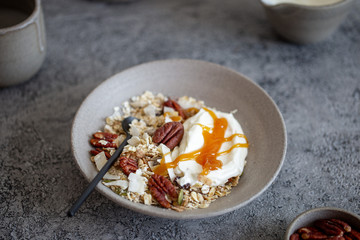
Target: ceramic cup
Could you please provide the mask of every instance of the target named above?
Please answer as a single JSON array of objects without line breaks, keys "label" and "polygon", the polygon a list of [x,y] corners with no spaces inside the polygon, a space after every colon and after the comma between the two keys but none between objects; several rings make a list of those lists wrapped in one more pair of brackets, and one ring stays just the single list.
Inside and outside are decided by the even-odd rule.
[{"label": "ceramic cup", "polygon": [[0,0],[0,87],[9,86],[23,82],[31,78],[40,68],[45,58],[46,46],[46,41],[43,15],[40,0],[18,0],[14,1],[4,0]]},{"label": "ceramic cup", "polygon": [[326,39],[338,28],[351,8],[354,0],[283,0],[260,0],[264,8],[269,21],[276,31],[276,32],[289,41],[301,44],[315,43]]}]

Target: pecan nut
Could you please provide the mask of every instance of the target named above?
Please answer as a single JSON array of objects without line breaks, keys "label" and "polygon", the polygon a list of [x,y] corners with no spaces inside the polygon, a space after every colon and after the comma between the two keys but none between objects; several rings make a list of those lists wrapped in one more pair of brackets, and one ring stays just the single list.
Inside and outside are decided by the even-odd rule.
[{"label": "pecan nut", "polygon": [[299,229],[296,231],[300,234],[309,233],[319,232],[319,230],[314,227],[303,227]]},{"label": "pecan nut", "polygon": [[351,231],[351,232],[348,233],[350,238],[354,240],[360,240],[360,233],[359,232],[354,230],[353,228]]},{"label": "pecan nut", "polygon": [[112,142],[119,136],[116,134],[114,134],[106,132],[97,132],[93,134],[93,136],[95,139],[99,139],[106,140]]},{"label": "pecan nut", "polygon": [[300,237],[298,233],[295,233],[290,236],[290,240],[300,240]]},{"label": "pecan nut", "polygon": [[346,239],[342,236],[333,236],[326,239],[327,240],[344,240]]},{"label": "pecan nut", "polygon": [[337,219],[332,218],[334,219],[329,219],[329,221],[333,223],[333,224],[338,226],[346,232],[351,232],[351,226],[347,223],[341,220]]},{"label": "pecan nut", "polygon": [[117,134],[113,134],[104,132],[97,132],[93,134],[93,138],[90,141],[91,145],[92,145],[98,148],[117,148],[117,146],[115,142],[114,143],[115,139],[119,136]]},{"label": "pecan nut", "polygon": [[184,118],[185,120],[186,116],[183,109],[182,108],[177,102],[169,98],[166,102],[164,102],[163,106],[169,107],[174,109],[174,110],[178,112],[179,116],[181,116],[183,120]]},{"label": "pecan nut", "polygon": [[311,227],[303,227],[299,229],[298,228],[297,233],[299,233],[301,237],[300,239],[326,239],[328,236],[319,231],[317,228]]},{"label": "pecan nut", "polygon": [[316,227],[326,234],[332,236],[343,236],[344,232],[342,229],[332,223],[331,221],[327,220],[319,220],[314,223],[314,224]]},{"label": "pecan nut", "polygon": [[317,231],[315,232],[310,232],[301,234],[302,239],[312,239],[310,240],[315,239],[313,240],[318,239],[324,239],[324,240],[328,238],[328,236],[321,232]]},{"label": "pecan nut", "polygon": [[167,200],[164,193],[158,190],[156,187],[151,186],[149,187],[151,195],[155,198],[160,205],[165,208],[170,208],[171,206],[171,205]]},{"label": "pecan nut", "polygon": [[100,153],[103,152],[104,152],[107,159],[109,159],[111,156],[109,152],[107,151],[102,150],[104,149],[97,148],[94,150],[90,150],[90,154],[94,156],[95,156]]},{"label": "pecan nut", "polygon": [[104,148],[115,148],[117,147],[115,143],[100,139],[91,139],[90,141],[91,145],[95,146],[93,147]]},{"label": "pecan nut", "polygon": [[161,127],[156,130],[152,138],[153,142],[158,143],[162,143],[172,150],[176,146],[180,143],[184,134],[184,128],[181,122],[168,122]]},{"label": "pecan nut", "polygon": [[136,160],[130,158],[124,157],[120,157],[120,158],[117,165],[119,165],[122,170],[124,173],[124,174],[128,176],[131,173],[135,173],[138,168],[138,165]]},{"label": "pecan nut", "polygon": [[151,195],[155,198],[162,207],[166,208],[170,208],[172,206],[171,205],[166,198],[166,194],[170,196],[173,199],[177,199],[178,195],[178,194],[174,186],[169,179],[161,175],[155,174],[150,178],[149,179],[148,184],[150,191]]}]

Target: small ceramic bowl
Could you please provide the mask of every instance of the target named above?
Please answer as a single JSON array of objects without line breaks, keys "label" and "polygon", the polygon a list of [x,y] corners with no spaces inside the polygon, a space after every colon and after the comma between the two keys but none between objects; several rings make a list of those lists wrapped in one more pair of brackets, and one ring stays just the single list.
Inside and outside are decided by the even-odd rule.
[{"label": "small ceramic bowl", "polygon": [[288,0],[261,0],[262,5],[264,8],[269,21],[278,34],[290,41],[301,44],[315,43],[326,39],[337,29],[344,19],[351,8],[354,1],[352,0],[339,0],[327,5],[307,5],[298,3],[302,1]]},{"label": "small ceramic bowl", "polygon": [[239,121],[250,144],[246,166],[237,186],[233,188],[229,195],[218,199],[207,208],[177,212],[158,207],[132,202],[118,195],[101,183],[97,184],[97,190],[102,194],[121,206],[128,208],[141,213],[153,216],[176,219],[196,219],[215,216],[229,212],[244,206],[253,200],[266,190],[274,180],[279,172],[284,160],[286,148],[286,132],[283,119],[276,105],[266,92],[251,80],[234,71],[216,64],[202,61],[182,59],[158,61],[142,64],[126,70],[115,75],[101,84],[84,100],[75,117],[72,129],[72,148],[76,163],[87,180],[91,181],[98,172],[90,159],[89,151],[92,149],[89,142],[92,133],[104,127],[106,117],[112,115],[114,106],[120,106],[123,102],[148,90],[154,93],[163,93],[164,95],[178,97],[187,95],[205,101],[206,105],[227,112],[237,109],[233,116]]},{"label": "small ceramic bowl", "polygon": [[288,227],[285,235],[284,240],[289,240],[291,235],[296,232],[299,228],[303,227],[310,226],[317,220],[334,218],[339,219],[346,222],[353,228],[359,231],[360,229],[360,216],[342,209],[330,207],[323,207],[321,208],[317,208],[306,211],[297,216]]}]

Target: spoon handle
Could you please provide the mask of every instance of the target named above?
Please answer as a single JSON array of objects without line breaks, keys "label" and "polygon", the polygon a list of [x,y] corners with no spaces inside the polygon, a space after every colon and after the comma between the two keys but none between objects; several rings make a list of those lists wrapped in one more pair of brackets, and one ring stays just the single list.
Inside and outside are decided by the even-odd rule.
[{"label": "spoon handle", "polygon": [[107,172],[116,160],[120,155],[122,153],[123,149],[127,143],[131,136],[128,134],[124,140],[116,151],[110,158],[90,183],[87,188],[80,197],[71,208],[68,212],[68,216],[72,217],[73,216],[74,216],[77,211],[83,203],[88,197],[92,192],[98,183],[103,177]]}]

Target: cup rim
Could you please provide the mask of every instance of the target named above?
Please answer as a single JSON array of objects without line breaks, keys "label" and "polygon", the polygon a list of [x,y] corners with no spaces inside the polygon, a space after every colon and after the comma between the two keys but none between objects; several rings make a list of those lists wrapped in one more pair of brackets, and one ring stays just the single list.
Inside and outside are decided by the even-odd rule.
[{"label": "cup rim", "polygon": [[293,6],[308,9],[315,10],[320,9],[324,9],[336,7],[347,4],[353,2],[353,0],[340,0],[337,2],[330,4],[316,6],[299,4],[297,3],[280,3],[272,5],[266,4],[263,0],[259,0],[262,5],[266,8],[274,8],[286,6]]},{"label": "cup rim", "polygon": [[33,23],[39,14],[40,10],[41,3],[40,1],[42,0],[33,0],[35,4],[35,6],[33,12],[24,20],[19,23],[16,24],[8,27],[2,28],[0,28],[0,35],[7,34],[5,33],[16,31],[24,28]]}]

